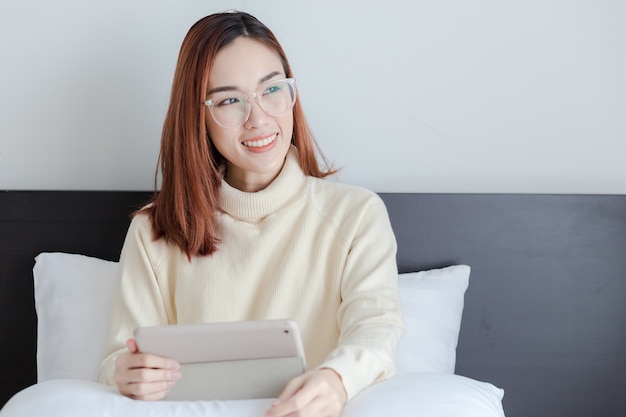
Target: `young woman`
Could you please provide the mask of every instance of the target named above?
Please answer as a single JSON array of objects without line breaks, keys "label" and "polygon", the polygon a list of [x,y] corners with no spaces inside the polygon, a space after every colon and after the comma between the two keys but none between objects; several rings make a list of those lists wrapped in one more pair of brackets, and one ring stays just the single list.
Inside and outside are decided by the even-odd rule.
[{"label": "young woman", "polygon": [[151,203],[133,217],[120,258],[121,279],[111,326],[110,342],[101,369],[101,382],[117,386],[122,395],[145,400],[162,399],[180,376],[177,363],[168,358],[139,353],[131,332],[137,327],[163,324],[273,319],[292,319],[300,325],[309,371],[289,382],[266,416],[339,416],[345,402],[369,385],[393,375],[396,344],[403,328],[397,290],[396,244],[385,207],[374,192],[323,180],[333,171],[319,167],[317,150],[297,97],[295,80],[284,52],[271,31],[248,13],[230,12],[206,16],[191,28],[181,47],[161,142],[160,165],[163,184]]}]

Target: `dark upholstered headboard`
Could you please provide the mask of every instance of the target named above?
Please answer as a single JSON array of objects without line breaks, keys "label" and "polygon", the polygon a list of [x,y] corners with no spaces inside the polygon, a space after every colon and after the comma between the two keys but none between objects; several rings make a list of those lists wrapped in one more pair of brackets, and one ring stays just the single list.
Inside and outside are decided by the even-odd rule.
[{"label": "dark upholstered headboard", "polygon": [[[398,263],[401,273],[462,263],[472,266],[457,354],[457,374],[489,382],[505,389],[504,407],[507,417],[551,417],[626,416],[626,195],[381,194],[387,205],[399,245]],[[0,367],[0,406],[17,390],[35,383],[36,318],[33,299],[32,268],[36,254],[46,251],[61,251],[117,260],[129,220],[129,213],[147,200],[148,192],[72,191],[0,191]]]}]

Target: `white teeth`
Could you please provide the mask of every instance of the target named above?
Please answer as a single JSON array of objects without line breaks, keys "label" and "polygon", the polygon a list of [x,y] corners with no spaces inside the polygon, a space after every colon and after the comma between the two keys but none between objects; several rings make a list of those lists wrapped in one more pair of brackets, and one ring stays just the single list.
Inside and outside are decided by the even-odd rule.
[{"label": "white teeth", "polygon": [[250,147],[259,147],[268,145],[276,139],[276,138],[275,134],[274,136],[260,140],[254,141],[247,141],[243,142],[244,145]]}]

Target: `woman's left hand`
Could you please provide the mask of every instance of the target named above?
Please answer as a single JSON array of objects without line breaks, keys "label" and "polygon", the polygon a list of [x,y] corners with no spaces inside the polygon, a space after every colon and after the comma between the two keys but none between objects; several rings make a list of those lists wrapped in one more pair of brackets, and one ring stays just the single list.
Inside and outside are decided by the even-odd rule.
[{"label": "woman's left hand", "polygon": [[289,381],[282,392],[274,403],[271,409],[266,412],[265,417],[339,417],[346,402],[346,392],[339,375],[329,368],[324,368],[307,372]]}]

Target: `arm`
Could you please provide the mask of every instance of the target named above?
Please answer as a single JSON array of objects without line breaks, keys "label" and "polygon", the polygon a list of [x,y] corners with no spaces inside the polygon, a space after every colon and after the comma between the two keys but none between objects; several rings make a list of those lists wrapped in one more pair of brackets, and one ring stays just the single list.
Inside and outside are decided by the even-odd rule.
[{"label": "arm", "polygon": [[345,263],[341,286],[342,300],[337,317],[340,328],[340,336],[338,346],[321,366],[331,368],[341,376],[349,399],[368,386],[392,376],[395,372],[396,347],[404,328],[401,312],[397,285],[396,242],[385,206],[378,196],[373,196],[367,203],[357,220],[350,250]]},{"label": "arm", "polygon": [[266,416],[287,416],[296,411],[305,416],[339,416],[346,401],[371,384],[391,376],[395,370],[395,355],[397,342],[404,328],[400,310],[397,286],[396,244],[384,203],[376,196],[372,196],[363,204],[358,204],[361,210],[350,211],[350,221],[346,221],[344,235],[349,243],[350,250],[346,258],[341,284],[342,301],[337,316],[340,329],[339,345],[318,368],[291,381]]},{"label": "arm", "polygon": [[139,353],[135,342],[131,339],[132,333],[136,327],[162,324],[171,322],[173,318],[169,300],[169,287],[157,279],[157,270],[162,258],[167,251],[167,246],[164,242],[152,240],[151,228],[147,217],[139,215],[134,218],[129,228],[120,259],[118,285],[112,315],[106,356],[101,365],[100,372],[100,382],[117,387],[122,394],[135,398],[150,399],[162,398],[178,376],[177,371],[178,364],[166,358]]}]

